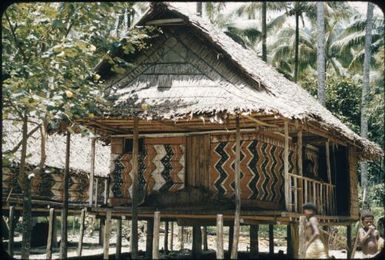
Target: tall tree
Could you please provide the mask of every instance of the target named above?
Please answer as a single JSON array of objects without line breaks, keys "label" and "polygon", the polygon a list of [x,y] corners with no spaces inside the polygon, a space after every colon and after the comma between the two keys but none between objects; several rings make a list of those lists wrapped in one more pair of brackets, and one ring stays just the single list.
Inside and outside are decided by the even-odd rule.
[{"label": "tall tree", "polygon": [[[31,225],[31,218],[30,175],[26,170],[27,145],[28,139],[37,128],[28,131],[28,124],[31,119],[43,122],[44,128],[49,123],[51,128],[56,128],[62,120],[71,121],[86,116],[92,116],[100,112],[100,106],[105,104],[100,86],[97,81],[100,76],[93,73],[93,68],[108,50],[120,47],[127,53],[135,51],[135,46],[144,46],[141,40],[147,36],[143,30],[133,30],[130,36],[125,38],[123,42],[110,35],[115,21],[112,15],[108,15],[131,7],[133,3],[122,3],[115,5],[108,3],[52,3],[28,4],[21,3],[10,6],[3,16],[2,50],[3,64],[2,70],[3,90],[3,119],[12,117],[22,123],[22,132],[19,180],[24,194],[23,203],[23,220],[22,259],[28,259],[30,247]],[[119,72],[129,65],[122,60],[115,59],[110,57],[114,71]],[[19,145],[10,151],[17,152]],[[45,165],[42,160],[41,166]]]},{"label": "tall tree", "polygon": [[325,34],[324,30],[325,26],[324,21],[324,3],[322,2],[317,2],[317,64],[318,86],[318,98],[319,102],[323,105],[325,104],[325,73],[326,75],[325,66]]},{"label": "tall tree", "polygon": [[[361,108],[361,137],[366,138],[368,137],[368,116],[367,112],[368,108],[368,95],[370,87],[370,70],[371,50],[373,18],[373,13],[374,5],[370,2],[368,2],[367,9],[367,17],[365,33],[365,46],[364,48],[365,52],[363,68],[363,83],[362,87]],[[367,166],[367,162],[360,162],[361,176],[361,185],[363,194],[362,199],[364,208],[368,206],[367,199],[366,201],[368,185],[367,180],[368,171]]]},{"label": "tall tree", "polygon": [[202,16],[203,6],[202,8],[203,3],[201,2],[197,2],[197,15],[202,17]]},{"label": "tall tree", "polygon": [[262,11],[261,9],[262,15],[262,58],[266,63],[267,59],[267,48],[266,44],[267,36],[267,32],[266,26],[267,28],[266,21],[267,9],[267,5],[266,1],[263,1],[262,6]]}]

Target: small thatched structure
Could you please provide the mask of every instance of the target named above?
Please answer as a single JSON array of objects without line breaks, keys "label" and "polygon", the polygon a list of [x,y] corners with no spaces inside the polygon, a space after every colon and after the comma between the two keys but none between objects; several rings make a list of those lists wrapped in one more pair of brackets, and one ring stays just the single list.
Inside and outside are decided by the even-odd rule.
[{"label": "small thatched structure", "polygon": [[[32,181],[32,198],[48,201],[62,201],[63,191],[63,180],[65,164],[66,136],[58,134],[47,135],[46,148],[46,159],[45,168],[43,173],[36,174]],[[88,200],[89,178],[91,159],[91,138],[77,134],[73,134],[71,141],[70,168],[69,193],[71,202],[85,202]],[[2,191],[5,199],[20,195],[22,192],[18,177],[21,146],[12,156],[10,165],[3,165],[3,186]],[[19,122],[12,120],[3,120],[3,144],[2,148],[3,152],[13,149],[22,140],[21,125]],[[34,168],[38,166],[40,162],[41,146],[41,137],[39,129],[28,138],[27,153],[27,171],[32,172]],[[110,147],[97,142],[96,147],[95,176],[100,177],[105,177],[109,175]],[[29,123],[29,129],[31,130],[35,128],[37,124]],[[103,192],[104,185],[101,181],[99,191]]]}]

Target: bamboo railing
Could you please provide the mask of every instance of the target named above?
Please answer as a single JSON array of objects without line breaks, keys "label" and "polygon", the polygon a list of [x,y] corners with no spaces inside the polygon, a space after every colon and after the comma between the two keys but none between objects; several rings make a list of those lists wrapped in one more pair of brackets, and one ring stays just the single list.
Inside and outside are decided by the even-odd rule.
[{"label": "bamboo railing", "polygon": [[288,211],[302,213],[302,205],[299,205],[298,201],[300,196],[302,196],[302,202],[312,202],[316,205],[318,210],[318,214],[323,215],[336,215],[335,206],[336,198],[335,189],[335,185],[306,177],[293,174],[289,172],[290,185],[289,198],[289,206]]}]

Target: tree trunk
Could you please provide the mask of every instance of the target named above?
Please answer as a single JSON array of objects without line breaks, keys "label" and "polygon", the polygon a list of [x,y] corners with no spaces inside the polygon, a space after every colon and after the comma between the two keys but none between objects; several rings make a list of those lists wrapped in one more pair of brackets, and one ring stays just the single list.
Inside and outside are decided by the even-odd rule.
[{"label": "tree trunk", "polygon": [[264,1],[262,3],[262,57],[263,61],[267,62],[267,46],[266,48],[267,34],[266,18],[267,10],[267,3],[268,2]]},{"label": "tree trunk", "polygon": [[131,223],[132,221],[131,228],[131,257],[135,259],[138,257],[138,211],[137,213],[138,203],[137,197],[138,191],[138,161],[139,157],[138,152],[139,152],[138,141],[138,118],[136,117],[134,118],[133,141],[132,161],[133,175],[133,179],[132,202],[132,216]]},{"label": "tree trunk", "polygon": [[298,2],[295,2],[295,42],[295,52],[294,71],[294,82],[297,82],[298,78],[299,57],[299,12],[299,6]]},{"label": "tree trunk", "polygon": [[68,223],[67,225],[68,205],[68,195],[69,175],[69,171],[70,149],[70,145],[71,135],[69,131],[67,131],[66,146],[66,147],[65,169],[63,183],[64,181],[63,192],[63,204],[62,213],[61,218],[62,216],[61,231],[60,253],[60,258],[62,259],[67,258],[67,231]]},{"label": "tree trunk", "polygon": [[238,246],[240,230],[240,216],[241,204],[241,200],[240,193],[241,195],[240,186],[240,127],[239,120],[240,122],[239,116],[237,116],[236,121],[236,150],[235,173],[235,205],[234,228],[234,236],[231,253],[231,259],[237,259],[238,257]]},{"label": "tree trunk", "polygon": [[[367,113],[368,105],[368,96],[370,85],[370,68],[371,52],[372,30],[372,25],[373,11],[374,5],[368,1],[367,12],[367,19],[365,37],[365,49],[363,71],[363,84],[362,88],[361,109],[361,137],[367,138],[368,134],[368,117]],[[367,197],[367,193],[368,187],[367,176],[368,172],[367,167],[367,162],[360,162],[361,176],[361,185],[363,194],[362,199],[364,208],[368,208]]]},{"label": "tree trunk", "polygon": [[32,223],[31,206],[30,181],[28,177],[28,173],[26,171],[26,160],[27,150],[28,118],[26,112],[23,119],[22,132],[22,146],[20,164],[20,168],[19,177],[22,181],[23,193],[23,216],[22,225],[23,229],[22,234],[22,240],[21,259],[29,259]]},{"label": "tree trunk", "polygon": [[197,15],[201,17],[202,17],[202,8],[203,10],[202,5],[204,3],[201,2],[197,2]]},{"label": "tree trunk", "polygon": [[324,26],[325,28],[324,19],[324,3],[322,2],[317,2],[317,59],[318,91],[318,98],[319,102],[323,105],[325,104],[325,37]]}]

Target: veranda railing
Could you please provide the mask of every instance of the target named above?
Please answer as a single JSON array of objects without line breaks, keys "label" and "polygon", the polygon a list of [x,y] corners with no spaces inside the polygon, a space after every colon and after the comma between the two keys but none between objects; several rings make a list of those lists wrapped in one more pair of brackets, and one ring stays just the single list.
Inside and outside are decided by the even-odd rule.
[{"label": "veranda railing", "polygon": [[318,214],[325,215],[335,215],[336,202],[335,185],[329,183],[290,173],[289,174],[290,182],[289,211],[301,213],[303,209],[302,208],[302,203],[309,202],[313,202],[317,206],[318,210]]}]

